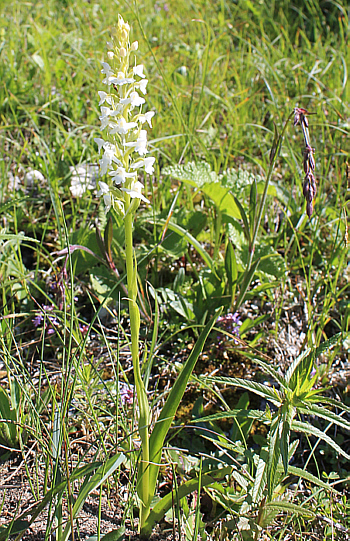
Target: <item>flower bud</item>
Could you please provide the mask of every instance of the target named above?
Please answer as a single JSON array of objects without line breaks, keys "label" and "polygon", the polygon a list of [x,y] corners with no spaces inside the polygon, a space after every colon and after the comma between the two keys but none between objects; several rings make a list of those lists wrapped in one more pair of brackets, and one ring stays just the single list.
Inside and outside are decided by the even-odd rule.
[{"label": "flower bud", "polygon": [[131,45],[130,50],[133,51],[133,52],[138,50],[138,41],[134,41]]},{"label": "flower bud", "polygon": [[119,56],[122,58],[126,57],[127,53],[126,49],[123,47],[121,47],[119,51]]},{"label": "flower bud", "polygon": [[107,56],[110,60],[113,59],[114,55],[113,51],[108,51],[107,54]]}]

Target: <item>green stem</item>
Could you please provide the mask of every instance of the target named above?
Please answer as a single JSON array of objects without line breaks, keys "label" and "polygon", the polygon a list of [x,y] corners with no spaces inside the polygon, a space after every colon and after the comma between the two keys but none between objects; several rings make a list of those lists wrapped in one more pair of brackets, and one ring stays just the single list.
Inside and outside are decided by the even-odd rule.
[{"label": "green stem", "polygon": [[[134,377],[139,409],[138,429],[141,440],[142,447],[141,452],[141,461],[138,479],[138,493],[141,501],[140,508],[140,527],[141,529],[149,514],[152,495],[149,494],[149,430],[150,414],[147,395],[141,374],[139,358],[139,342],[140,312],[137,303],[137,264],[133,246],[133,213],[129,212],[125,218],[125,247],[128,289],[128,295],[131,337],[131,349]],[[125,208],[128,209],[130,204],[130,197],[125,193]]]}]

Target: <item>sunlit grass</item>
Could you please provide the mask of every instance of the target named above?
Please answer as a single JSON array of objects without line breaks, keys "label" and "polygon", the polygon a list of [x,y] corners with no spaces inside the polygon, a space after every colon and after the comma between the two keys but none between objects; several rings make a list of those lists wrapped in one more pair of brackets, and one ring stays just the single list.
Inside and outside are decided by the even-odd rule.
[{"label": "sunlit grass", "polygon": [[[314,214],[308,221],[303,195],[303,141],[300,129],[289,125],[271,179],[271,186],[257,242],[257,251],[283,259],[283,273],[273,267],[259,266],[246,297],[258,306],[271,305],[268,316],[278,337],[284,311],[300,303],[307,346],[317,346],[337,333],[344,333],[335,348],[319,361],[320,381],[325,388],[333,363],[345,360],[349,328],[347,219],[349,99],[348,89],[349,49],[347,45],[348,17],[346,3],[287,1],[269,3],[245,1],[144,2],[140,4],[50,0],[46,2],[3,2],[1,6],[0,39],[1,180],[0,283],[1,386],[7,391],[18,426],[28,428],[11,432],[7,448],[15,447],[26,457],[27,445],[34,445],[39,469],[44,466],[46,487],[54,486],[60,476],[80,475],[75,469],[85,463],[83,450],[75,467],[60,459],[60,452],[76,457],[75,439],[88,440],[89,463],[123,451],[126,457],[123,468],[127,472],[130,495],[123,521],[133,520],[139,447],[133,405],[121,403],[116,380],[134,390],[128,357],[130,342],[125,295],[96,241],[96,222],[103,236],[108,220],[92,189],[75,198],[70,189],[71,166],[97,162],[98,102],[101,63],[118,11],[132,24],[133,38],[141,43],[138,61],[144,64],[149,81],[147,101],[149,110],[155,110],[150,146],[159,164],[154,176],[145,178],[145,194],[153,204],[139,210],[134,231],[143,314],[141,332],[142,352],[154,351],[153,371],[149,375],[155,388],[151,401],[157,415],[180,367],[176,354],[183,363],[188,342],[192,343],[222,298],[228,310],[232,295],[227,258],[229,242],[233,243],[238,263],[238,276],[243,276],[247,248],[239,219],[221,212],[219,203],[203,190],[164,173],[165,167],[192,162],[219,175],[231,169],[266,179],[275,129],[279,131],[295,106],[308,108],[311,142],[315,149],[317,189]],[[346,513],[345,497],[316,489],[304,506],[341,523]],[[316,524],[294,513],[268,526],[271,538],[282,539],[291,530],[309,533]],[[121,281],[126,284],[122,221],[113,215],[112,257]],[[258,326],[256,340],[249,333],[255,323],[245,320],[242,337],[262,349],[267,345],[266,331]],[[310,441],[311,471],[321,476],[325,462]],[[247,214],[252,214],[250,185],[234,192]],[[346,463],[327,450],[330,467],[342,477],[348,476]],[[65,257],[55,254],[69,245],[88,247],[95,255],[77,248],[64,266]],[[199,508],[181,508],[194,532],[191,511],[199,518]],[[36,330],[33,319],[49,305],[53,306]],[[40,491],[28,468],[28,478],[34,497],[40,501]],[[334,525],[317,525],[328,536],[334,535]],[[227,505],[216,493],[216,504],[229,516]],[[208,349],[215,365],[217,352],[212,338]],[[56,317],[59,325],[51,334],[48,318]],[[19,382],[22,395],[8,385],[11,378]],[[31,180],[27,174],[38,169],[44,178]],[[160,475],[168,474],[170,466],[163,464]],[[337,398],[349,399],[338,390]],[[60,505],[52,496],[52,506]]]}]

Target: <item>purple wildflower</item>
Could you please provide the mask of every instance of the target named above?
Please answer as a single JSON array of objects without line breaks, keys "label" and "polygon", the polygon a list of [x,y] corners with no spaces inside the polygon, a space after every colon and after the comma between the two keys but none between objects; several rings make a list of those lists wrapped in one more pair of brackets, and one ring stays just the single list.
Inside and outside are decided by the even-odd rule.
[{"label": "purple wildflower", "polygon": [[52,312],[55,306],[52,305],[43,305],[41,311],[37,311],[36,315],[32,320],[33,325],[37,328],[42,325],[45,320],[45,329],[48,335],[51,335],[55,333],[54,327],[58,327],[59,323],[56,317],[52,315],[47,314],[47,312]]},{"label": "purple wildflower", "polygon": [[119,382],[119,390],[120,400],[122,404],[123,405],[127,405],[129,406],[133,404],[134,398],[134,391],[133,387],[123,382]]},{"label": "purple wildflower", "polygon": [[[224,330],[228,333],[233,335],[239,338],[240,332],[239,334],[239,329],[242,323],[238,312],[233,313],[229,313],[218,318],[217,321],[218,326]],[[220,342],[224,341],[227,336],[220,333],[218,333],[218,341]],[[234,339],[235,343],[238,342]]]}]

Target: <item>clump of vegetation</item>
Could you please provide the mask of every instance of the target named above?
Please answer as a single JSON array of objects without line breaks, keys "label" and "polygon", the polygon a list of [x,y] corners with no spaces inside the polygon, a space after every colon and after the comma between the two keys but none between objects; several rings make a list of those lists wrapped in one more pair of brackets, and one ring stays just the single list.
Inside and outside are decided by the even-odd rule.
[{"label": "clump of vegetation", "polygon": [[[45,3],[21,2],[4,6],[1,27],[1,175],[0,286],[1,290],[0,339],[0,484],[9,487],[0,501],[0,540],[27,535],[29,528],[47,537],[54,532],[58,541],[88,536],[99,539],[160,536],[158,525],[174,539],[309,539],[346,539],[350,529],[347,495],[349,480],[349,301],[347,199],[350,166],[346,163],[349,108],[347,93],[348,17],[345,4],[282,0],[277,6],[245,2],[145,2],[141,9],[116,5],[51,0]],[[8,483],[15,460],[27,491],[25,501]],[[87,521],[86,509],[93,503],[98,514]],[[114,504],[114,522],[104,519]],[[17,499],[16,510],[8,503]]]}]

